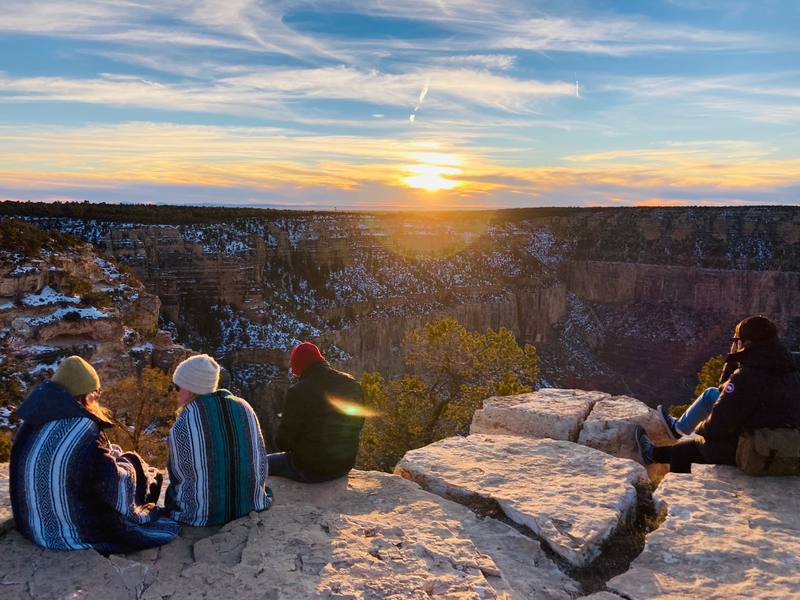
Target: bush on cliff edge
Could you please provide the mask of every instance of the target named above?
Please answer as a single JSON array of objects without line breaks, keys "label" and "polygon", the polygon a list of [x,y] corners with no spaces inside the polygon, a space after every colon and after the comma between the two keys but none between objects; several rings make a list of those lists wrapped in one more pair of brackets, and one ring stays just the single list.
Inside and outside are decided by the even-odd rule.
[{"label": "bush on cliff edge", "polygon": [[483,334],[467,330],[454,319],[443,319],[425,325],[408,333],[403,343],[407,374],[387,381],[380,373],[365,373],[361,381],[366,405],[380,413],[380,417],[368,420],[362,433],[358,462],[359,468],[391,471],[406,451],[426,445],[443,438],[465,432],[474,412],[485,398],[495,395],[509,395],[532,391],[539,374],[538,359],[534,345],[519,346],[511,331],[502,327],[496,331],[489,329]]}]

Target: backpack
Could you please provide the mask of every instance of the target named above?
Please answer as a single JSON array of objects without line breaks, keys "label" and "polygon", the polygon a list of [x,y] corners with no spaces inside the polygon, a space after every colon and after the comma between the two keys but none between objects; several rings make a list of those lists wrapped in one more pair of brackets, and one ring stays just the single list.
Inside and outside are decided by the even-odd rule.
[{"label": "backpack", "polygon": [[736,466],[750,476],[787,476],[800,475],[800,430],[787,428],[773,429],[762,428],[744,432],[739,437],[736,454]]}]

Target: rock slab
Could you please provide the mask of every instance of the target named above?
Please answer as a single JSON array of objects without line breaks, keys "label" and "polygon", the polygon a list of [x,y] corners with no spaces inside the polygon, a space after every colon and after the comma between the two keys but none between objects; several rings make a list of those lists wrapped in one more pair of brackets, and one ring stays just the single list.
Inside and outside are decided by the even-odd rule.
[{"label": "rock slab", "polygon": [[[673,445],[676,441],[669,437],[657,413],[638,399],[627,396],[615,396],[597,401],[584,422],[578,438],[578,443],[589,446],[621,458],[626,458],[639,461],[638,453],[634,440],[634,432],[637,425],[642,426],[656,445]],[[668,471],[668,465],[653,464],[646,467],[652,480],[660,480]]]},{"label": "rock slab", "polygon": [[579,594],[578,584],[558,570],[536,542],[499,521],[479,519],[468,509],[429,493],[406,479],[382,473],[353,471],[349,478],[316,485],[301,484],[275,477],[269,481],[277,500],[270,510],[238,519],[220,528],[185,528],[178,539],[163,547],[107,559],[92,551],[52,553],[38,548],[13,531],[0,538],[0,597],[27,598],[59,598],[63,597],[178,600],[184,598],[244,598],[293,599],[300,598],[427,599],[433,596],[459,599],[530,598],[569,600]]},{"label": "rock slab", "polygon": [[799,598],[800,592],[800,477],[770,478],[750,478],[733,467],[694,465],[692,474],[667,474],[654,496],[666,509],[666,519],[657,530],[648,535],[644,550],[628,571],[612,579],[608,584],[609,589],[629,599],[705,598]]},{"label": "rock slab", "polygon": [[465,437],[453,437],[407,453],[397,466],[395,472],[418,483],[431,492],[457,501],[487,514],[498,508],[515,523],[528,527],[557,553],[576,567],[588,566],[599,554],[603,543],[635,509],[637,498],[636,485],[649,481],[645,469],[633,461],[613,457],[600,451],[563,440],[535,439],[513,436],[476,434]]},{"label": "rock slab", "polygon": [[580,428],[596,402],[610,397],[610,395],[602,392],[567,389],[544,388],[535,392],[503,397],[492,397],[485,400],[482,409],[476,410],[471,423],[470,434],[505,434],[536,438],[549,438],[562,440],[577,441]]},{"label": "rock slab", "polygon": [[13,517],[10,500],[9,489],[9,463],[0,463],[0,535],[13,527]]}]

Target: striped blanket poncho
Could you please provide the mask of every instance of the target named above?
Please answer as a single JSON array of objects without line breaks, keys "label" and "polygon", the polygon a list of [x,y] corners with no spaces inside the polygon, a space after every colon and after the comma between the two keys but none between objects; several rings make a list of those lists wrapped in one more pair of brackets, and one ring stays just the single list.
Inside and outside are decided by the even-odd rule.
[{"label": "striped blanket poncho", "polygon": [[169,434],[169,470],[170,482],[166,496],[166,506],[175,520],[195,526],[219,525],[245,515],[252,511],[261,511],[270,507],[272,500],[271,491],[266,487],[267,473],[266,450],[257,416],[248,403],[224,389],[216,392],[199,396],[189,403],[178,417]]},{"label": "striped blanket poncho", "polygon": [[22,535],[40,546],[55,550],[94,549],[104,554],[129,552],[165,544],[178,536],[181,527],[171,519],[160,518],[157,510],[143,504],[148,484],[145,463],[133,452],[122,453],[118,446],[110,445],[100,429],[110,425],[87,412],[64,388],[54,382],[45,382],[36,388],[18,411],[23,423],[16,435],[12,446],[10,470],[10,493],[16,526]]}]

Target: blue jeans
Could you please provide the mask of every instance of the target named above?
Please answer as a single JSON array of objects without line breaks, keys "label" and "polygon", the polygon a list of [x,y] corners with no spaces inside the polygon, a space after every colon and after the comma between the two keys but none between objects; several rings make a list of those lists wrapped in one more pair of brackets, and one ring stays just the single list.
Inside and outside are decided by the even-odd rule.
[{"label": "blue jeans", "polygon": [[705,390],[689,407],[675,423],[680,432],[686,435],[690,435],[699,424],[711,414],[713,407],[720,395],[720,390],[715,387],[710,387]]},{"label": "blue jeans", "polygon": [[296,481],[306,483],[318,483],[340,478],[343,475],[324,475],[311,473],[300,469],[294,465],[289,452],[280,452],[267,455],[268,463],[268,475],[282,477]]}]

